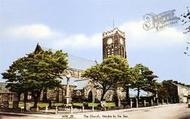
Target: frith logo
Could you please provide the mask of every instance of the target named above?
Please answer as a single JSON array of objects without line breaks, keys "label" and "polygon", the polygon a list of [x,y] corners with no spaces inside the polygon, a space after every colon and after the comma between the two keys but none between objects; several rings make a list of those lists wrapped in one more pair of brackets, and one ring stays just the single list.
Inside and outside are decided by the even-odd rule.
[{"label": "frith logo", "polygon": [[164,28],[170,25],[175,24],[180,20],[180,18],[176,16],[175,15],[175,9],[173,10],[169,10],[161,13],[157,15],[153,13],[146,14],[143,18],[145,22],[143,25],[143,29],[147,31],[155,28],[158,32],[159,31]]}]

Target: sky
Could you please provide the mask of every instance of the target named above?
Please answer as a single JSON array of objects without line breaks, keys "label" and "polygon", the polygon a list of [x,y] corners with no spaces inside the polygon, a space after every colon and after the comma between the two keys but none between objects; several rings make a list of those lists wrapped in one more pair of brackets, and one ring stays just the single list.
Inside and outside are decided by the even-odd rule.
[{"label": "sky", "polygon": [[[33,51],[38,42],[43,47],[57,50],[61,49],[66,52],[73,55],[91,60],[101,62],[102,60],[102,33],[111,30],[113,25],[126,33],[126,46],[128,62],[130,66],[141,63],[151,69],[155,74],[159,76],[158,81],[172,79],[184,83],[190,84],[190,57],[184,55],[186,44],[186,40],[188,40],[189,34],[183,34],[183,26],[179,23],[159,31],[153,30],[146,31],[142,28],[144,15],[150,13],[158,14],[168,10],[176,9],[175,14],[177,16],[187,11],[186,7],[190,5],[190,0],[169,0],[165,1],[157,0],[0,0],[0,71],[1,73],[8,69],[12,62],[21,57]],[[4,81],[1,75],[0,77],[0,81]]]}]

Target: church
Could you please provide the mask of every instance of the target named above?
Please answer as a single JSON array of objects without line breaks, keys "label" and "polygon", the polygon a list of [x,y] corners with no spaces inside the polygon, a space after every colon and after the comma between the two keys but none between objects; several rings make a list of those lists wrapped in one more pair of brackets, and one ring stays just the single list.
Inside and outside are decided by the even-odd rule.
[{"label": "church", "polygon": [[[61,102],[65,100],[65,98],[70,98],[68,99],[69,101],[67,102],[77,101],[75,102],[86,101],[96,101],[94,100],[100,101],[102,91],[99,89],[94,88],[94,84],[93,83],[90,79],[86,79],[81,77],[81,72],[92,66],[96,65],[96,61],[89,60],[82,58],[81,58],[68,54],[68,60],[69,68],[65,71],[65,75],[61,81],[63,88],[57,90],[56,89],[54,93],[50,92],[49,91],[49,95],[52,94],[56,94],[56,97],[55,95],[50,97],[54,97],[57,102]],[[125,33],[120,30],[117,28],[113,28],[113,29],[109,31],[103,32],[102,37],[102,47],[103,59],[105,59],[111,55],[119,55],[122,57],[127,58],[126,48],[126,44]],[[113,94],[113,90],[109,90],[105,95],[104,99],[107,101],[112,101]],[[123,89],[119,89],[118,94],[118,95],[121,100],[125,98],[125,93],[121,90]],[[130,95],[131,97],[135,97],[135,95],[134,91],[130,91]],[[68,81],[67,75],[69,74],[69,79]],[[69,84],[69,91],[67,91],[68,86]]]},{"label": "church", "polygon": [[[86,101],[91,102],[96,101],[100,101],[101,95],[102,95],[102,91],[100,89],[96,89],[91,79],[89,79],[81,77],[81,73],[88,68],[92,66],[96,65],[97,62],[95,61],[82,58],[68,54],[68,66],[69,68],[65,70],[64,75],[61,79],[57,79],[61,81],[61,83],[62,87],[58,89],[50,90],[47,91],[47,97],[51,100],[57,102],[66,102],[67,104],[73,102],[81,102]],[[120,30],[117,28],[113,28],[113,29],[109,31],[103,32],[102,37],[102,51],[103,55],[102,59],[104,60],[105,59],[111,55],[119,55],[122,57],[127,58],[126,48],[126,44],[125,33]],[[113,96],[113,92],[112,90],[108,90],[104,98],[107,101],[112,101]],[[123,92],[122,88],[120,89],[119,87],[118,92],[118,96],[120,100],[124,99],[125,97],[125,92]],[[129,94],[130,92],[130,97],[134,97],[136,96],[136,92],[135,91],[130,89]],[[39,49],[43,49],[38,43],[34,51],[34,52]],[[4,93],[0,93],[0,99],[4,99],[1,97],[4,97]],[[12,93],[10,93],[9,98],[10,99],[12,99]],[[29,101],[31,98],[30,93],[29,95]],[[43,95],[41,95],[41,100],[43,99]],[[21,100],[23,100],[23,96],[21,96]],[[5,84],[1,86],[5,87]],[[42,93],[46,93],[46,92],[42,92]],[[5,92],[7,91],[2,91]],[[143,94],[142,92],[141,95]]]}]

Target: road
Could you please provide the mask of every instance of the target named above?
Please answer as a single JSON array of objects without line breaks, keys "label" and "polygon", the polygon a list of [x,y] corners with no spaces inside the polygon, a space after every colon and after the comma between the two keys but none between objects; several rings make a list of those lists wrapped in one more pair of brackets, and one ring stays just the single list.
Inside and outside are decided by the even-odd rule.
[{"label": "road", "polygon": [[120,119],[124,118],[129,119],[190,119],[190,108],[187,108],[187,104],[172,104],[168,105],[164,105],[152,107],[143,108],[133,109],[123,110],[115,111],[99,112],[89,113],[85,115],[84,114],[79,117],[83,118],[82,117],[86,118],[92,117],[99,116],[99,118],[116,118]]},{"label": "road", "polygon": [[92,112],[80,113],[68,115],[59,114],[55,115],[51,114],[52,115],[34,115],[34,114],[27,116],[29,115],[22,116],[8,115],[4,115],[0,114],[0,119],[55,119],[53,118],[61,119],[65,119],[69,117],[72,117],[69,119],[190,119],[190,108],[187,108],[187,104],[171,104],[169,105],[164,105],[152,107],[140,108],[127,109],[110,111]]}]

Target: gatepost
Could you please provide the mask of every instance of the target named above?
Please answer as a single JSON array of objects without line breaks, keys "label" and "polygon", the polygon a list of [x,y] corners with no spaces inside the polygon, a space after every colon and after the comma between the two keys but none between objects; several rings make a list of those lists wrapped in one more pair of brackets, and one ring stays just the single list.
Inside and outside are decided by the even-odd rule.
[{"label": "gatepost", "polygon": [[151,106],[153,106],[153,99],[151,99]]},{"label": "gatepost", "polygon": [[189,94],[187,98],[188,102],[188,108],[190,108],[190,96]]},{"label": "gatepost", "polygon": [[138,99],[136,97],[136,108],[138,108]]},{"label": "gatepost", "polygon": [[72,115],[73,111],[73,106],[71,104],[70,108],[70,112]]},{"label": "gatepost", "polygon": [[106,108],[105,107],[106,101],[101,101],[101,106],[105,112]]},{"label": "gatepost", "polygon": [[55,113],[56,115],[58,112],[58,106],[56,106]]},{"label": "gatepost", "polygon": [[146,107],[146,99],[142,100],[144,101],[144,107]]},{"label": "gatepost", "polygon": [[164,99],[162,99],[162,104],[164,104]]},{"label": "gatepost", "polygon": [[48,110],[48,106],[46,106],[45,111],[47,114]]},{"label": "gatepost", "polygon": [[82,107],[82,112],[84,112],[84,104]]},{"label": "gatepost", "polygon": [[132,99],[130,99],[130,105],[131,109],[133,104]]}]

